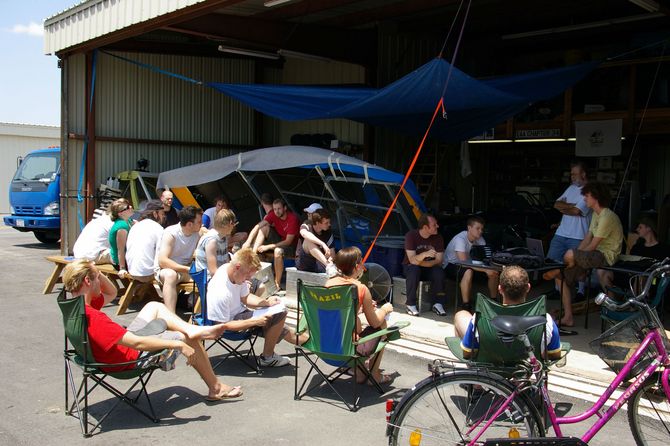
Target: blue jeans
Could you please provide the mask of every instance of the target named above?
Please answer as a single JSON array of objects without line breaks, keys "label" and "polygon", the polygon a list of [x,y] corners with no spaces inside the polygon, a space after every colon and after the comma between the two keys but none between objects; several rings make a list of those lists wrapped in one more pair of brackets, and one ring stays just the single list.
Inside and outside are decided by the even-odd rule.
[{"label": "blue jeans", "polygon": [[552,239],[550,245],[547,255],[547,257],[557,262],[563,262],[564,254],[570,249],[576,250],[582,240],[577,239],[569,238],[558,235],[555,235]]}]

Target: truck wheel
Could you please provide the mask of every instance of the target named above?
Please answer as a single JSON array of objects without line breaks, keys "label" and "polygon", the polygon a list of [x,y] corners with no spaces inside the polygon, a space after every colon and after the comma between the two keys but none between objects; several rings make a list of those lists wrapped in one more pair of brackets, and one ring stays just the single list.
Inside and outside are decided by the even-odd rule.
[{"label": "truck wheel", "polygon": [[38,241],[47,244],[53,244],[58,242],[60,238],[60,233],[51,231],[35,231],[34,234]]}]

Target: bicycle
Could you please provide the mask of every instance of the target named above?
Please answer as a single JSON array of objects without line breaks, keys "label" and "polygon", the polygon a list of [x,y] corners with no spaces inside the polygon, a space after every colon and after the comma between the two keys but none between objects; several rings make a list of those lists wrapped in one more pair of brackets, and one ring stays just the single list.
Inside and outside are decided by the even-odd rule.
[{"label": "bicycle", "polygon": [[[498,316],[491,321],[503,342],[509,342],[517,339],[524,343],[528,358],[507,372],[512,376],[506,379],[497,371],[471,363],[460,363],[437,360],[428,366],[432,375],[418,383],[398,401],[387,400],[387,433],[390,445],[424,446],[429,445],[586,445],[624,404],[628,401],[628,421],[637,445],[670,444],[670,361],[668,354],[670,343],[656,313],[644,302],[654,279],[670,273],[670,261],[666,259],[652,271],[641,293],[620,304],[603,294],[598,296],[597,302],[614,311],[637,309],[637,314],[617,324],[593,341],[621,346],[616,336],[623,333],[637,346],[632,354],[620,359],[602,357],[618,373],[603,395],[585,412],[572,416],[558,417],[554,409],[546,386],[550,362],[539,361],[534,354],[526,332],[546,322],[544,317]],[[560,426],[585,421],[594,416],[599,417],[580,438],[563,436]],[[615,402],[605,410],[604,405],[621,383],[633,378],[632,382]],[[556,436],[546,437],[545,426],[552,428]]]}]

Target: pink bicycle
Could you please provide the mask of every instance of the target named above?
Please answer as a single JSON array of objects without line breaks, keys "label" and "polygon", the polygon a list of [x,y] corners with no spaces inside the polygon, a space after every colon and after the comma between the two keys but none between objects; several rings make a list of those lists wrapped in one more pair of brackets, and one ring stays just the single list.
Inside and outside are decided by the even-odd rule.
[{"label": "pink bicycle", "polygon": [[[668,354],[670,344],[656,313],[645,301],[654,280],[670,273],[670,263],[667,259],[649,275],[642,293],[620,304],[601,294],[599,303],[614,311],[637,310],[632,316],[612,327],[591,343],[598,353],[618,374],[595,404],[583,413],[572,416],[557,416],[546,385],[549,364],[536,359],[526,333],[532,328],[545,323],[543,316],[525,317],[499,316],[492,323],[503,341],[521,340],[526,347],[528,358],[512,369],[494,369],[471,363],[466,365],[438,360],[430,365],[431,376],[418,383],[398,401],[387,401],[387,434],[391,445],[423,446],[428,445],[586,445],[627,401],[630,430],[638,445],[670,445],[670,361]],[[563,436],[560,426],[584,421],[595,416],[594,424],[579,438]],[[633,380],[609,408],[604,408],[608,399],[623,382]],[[546,438],[546,431],[553,428],[554,436]],[[623,353],[618,358],[613,352]]]}]

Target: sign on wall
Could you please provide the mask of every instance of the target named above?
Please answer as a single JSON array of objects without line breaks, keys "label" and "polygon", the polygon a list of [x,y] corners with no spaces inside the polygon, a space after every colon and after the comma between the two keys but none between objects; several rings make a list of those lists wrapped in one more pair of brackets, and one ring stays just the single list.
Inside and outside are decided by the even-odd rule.
[{"label": "sign on wall", "polygon": [[576,136],[576,155],[589,157],[610,156],[621,155],[622,119],[614,119],[612,120],[586,121],[579,121],[575,122]]}]

